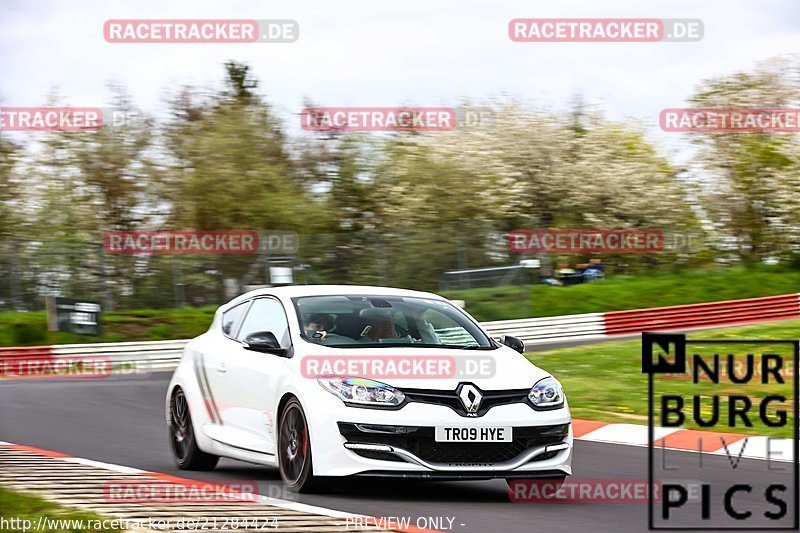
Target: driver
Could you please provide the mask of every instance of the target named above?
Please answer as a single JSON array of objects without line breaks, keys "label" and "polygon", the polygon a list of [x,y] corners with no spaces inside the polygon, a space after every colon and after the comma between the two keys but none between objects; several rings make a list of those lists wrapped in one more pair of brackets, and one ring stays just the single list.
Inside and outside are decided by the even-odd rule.
[{"label": "driver", "polygon": [[395,327],[394,321],[390,318],[381,318],[377,317],[369,320],[368,323],[370,327],[369,331],[367,332],[367,336],[373,340],[396,338],[398,337]]},{"label": "driver", "polygon": [[359,314],[366,325],[362,331],[359,339],[361,342],[374,341],[379,341],[383,339],[387,339],[398,338],[398,336],[391,311],[386,309],[374,308],[367,308],[361,310]]},{"label": "driver", "polygon": [[304,330],[307,337],[325,339],[328,333],[334,327],[334,320],[331,315],[323,313],[319,313],[309,316],[305,325]]}]

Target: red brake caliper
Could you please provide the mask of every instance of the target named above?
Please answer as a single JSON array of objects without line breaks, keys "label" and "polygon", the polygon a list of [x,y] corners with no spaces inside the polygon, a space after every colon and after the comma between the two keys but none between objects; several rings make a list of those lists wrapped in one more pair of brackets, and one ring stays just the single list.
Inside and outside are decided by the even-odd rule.
[{"label": "red brake caliper", "polygon": [[302,440],[303,438],[302,447],[302,453],[305,458],[305,454],[306,456],[307,441],[306,437],[307,431],[305,428],[302,433]]}]

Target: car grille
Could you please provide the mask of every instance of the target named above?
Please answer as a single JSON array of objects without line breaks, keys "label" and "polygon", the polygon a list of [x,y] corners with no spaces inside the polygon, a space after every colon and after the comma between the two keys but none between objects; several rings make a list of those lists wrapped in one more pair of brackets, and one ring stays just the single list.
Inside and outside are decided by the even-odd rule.
[{"label": "car grille", "polygon": [[[456,391],[452,391],[417,389],[404,389],[402,389],[407,401],[433,404],[446,406],[462,416],[469,416]],[[483,397],[479,409],[475,415],[479,417],[484,415],[492,408],[498,406],[519,403],[528,404],[527,397],[531,389],[521,389],[517,390],[487,391],[481,391]]]},{"label": "car grille", "polygon": [[[435,442],[435,429],[431,427],[368,425],[339,422],[340,433],[346,438],[348,443],[375,444],[383,444],[406,450],[422,460],[432,463],[440,463],[496,464],[511,460],[529,449],[546,445],[561,443],[568,434],[569,424],[545,426],[513,427],[513,440],[509,442],[482,443]],[[351,450],[362,456],[375,459],[395,461],[404,461],[391,453],[369,450]],[[549,452],[531,460],[543,460],[554,456],[557,452]]]}]

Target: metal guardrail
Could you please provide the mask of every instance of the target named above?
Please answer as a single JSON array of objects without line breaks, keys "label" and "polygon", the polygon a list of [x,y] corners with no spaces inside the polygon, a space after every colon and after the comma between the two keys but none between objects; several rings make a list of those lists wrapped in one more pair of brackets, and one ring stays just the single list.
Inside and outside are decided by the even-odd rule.
[{"label": "metal guardrail", "polygon": [[498,337],[503,334],[515,336],[522,340],[528,346],[541,343],[564,342],[579,339],[596,339],[605,337],[605,327],[603,313],[591,313],[587,314],[568,315],[549,317],[487,322],[480,324],[492,337]]},{"label": "metal guardrail", "polygon": [[108,358],[115,370],[125,368],[129,370],[144,371],[170,370],[175,368],[182,355],[187,340],[171,340],[167,341],[153,341],[110,343],[77,344],[16,348],[0,348],[0,362],[4,359],[9,360],[50,358],[52,359],[82,357],[99,357]]},{"label": "metal guardrail", "polygon": [[637,310],[611,312],[605,313],[605,328],[608,335],[639,333],[643,331],[691,329],[701,327],[741,324],[771,320],[792,318],[800,316],[800,295],[796,294],[783,295],[737,300],[705,303]]},{"label": "metal guardrail", "polygon": [[134,367],[138,370],[171,370],[176,367],[181,357],[185,346],[188,340],[172,340],[166,341],[112,343],[59,345],[53,347],[52,355],[56,357],[84,355],[103,356],[110,358],[114,367],[126,365]]},{"label": "metal guardrail", "polygon": [[[598,339],[647,331],[665,331],[750,323],[800,317],[800,293],[777,296],[646,309],[485,322],[480,325],[494,338],[506,334],[520,338],[529,348],[536,344]],[[43,357],[62,358],[81,356],[100,356],[109,358],[115,368],[127,366],[140,371],[170,370],[176,367],[188,340],[165,341],[81,344],[29,347],[0,348],[0,360]],[[442,330],[441,334],[446,336],[452,333]]]}]

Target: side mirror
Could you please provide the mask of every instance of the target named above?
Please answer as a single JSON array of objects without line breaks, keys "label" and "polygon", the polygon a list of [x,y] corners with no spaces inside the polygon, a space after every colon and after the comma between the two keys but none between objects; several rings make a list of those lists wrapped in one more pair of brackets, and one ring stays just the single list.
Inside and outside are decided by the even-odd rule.
[{"label": "side mirror", "polygon": [[274,354],[280,356],[287,356],[287,349],[282,347],[273,333],[268,331],[262,331],[253,333],[247,336],[244,342],[245,344],[245,349],[258,352]]},{"label": "side mirror", "polygon": [[498,338],[500,343],[509,347],[522,354],[525,350],[525,346],[523,341],[516,337],[508,335],[503,335]]}]

